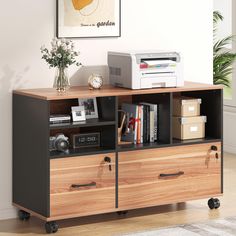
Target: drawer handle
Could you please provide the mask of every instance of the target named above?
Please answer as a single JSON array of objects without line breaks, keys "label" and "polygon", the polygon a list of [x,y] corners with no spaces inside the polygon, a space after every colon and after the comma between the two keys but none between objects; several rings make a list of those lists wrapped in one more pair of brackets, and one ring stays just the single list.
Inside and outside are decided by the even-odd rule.
[{"label": "drawer handle", "polygon": [[78,189],[82,187],[91,187],[96,186],[96,182],[92,182],[88,184],[73,184],[72,183],[71,188],[75,188]]},{"label": "drawer handle", "polygon": [[160,178],[171,177],[177,177],[185,174],[184,173],[183,171],[179,171],[178,173],[164,174],[160,174],[159,176]]}]

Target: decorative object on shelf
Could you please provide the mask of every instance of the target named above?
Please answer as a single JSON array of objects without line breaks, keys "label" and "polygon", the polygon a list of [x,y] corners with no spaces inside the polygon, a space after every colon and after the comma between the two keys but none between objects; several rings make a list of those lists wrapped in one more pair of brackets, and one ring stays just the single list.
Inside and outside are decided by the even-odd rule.
[{"label": "decorative object on shelf", "polygon": [[64,135],[65,134],[59,133],[54,136],[50,136],[49,141],[49,151],[54,151],[67,152],[69,148],[69,138]]},{"label": "decorative object on shelf", "polygon": [[85,114],[85,110],[84,106],[74,106],[76,107],[71,107],[72,114],[72,118],[74,122],[79,121],[85,121],[86,119]]},{"label": "decorative object on shelf", "polygon": [[103,83],[103,77],[101,75],[97,74],[92,74],[88,79],[89,90],[90,89],[100,89],[102,87]]},{"label": "decorative object on shelf", "polygon": [[120,110],[118,110],[119,116],[119,118],[120,122],[119,120],[118,135],[118,144],[121,144],[121,140],[122,132],[124,125],[126,117],[126,113],[124,111]]},{"label": "decorative object on shelf", "polygon": [[57,37],[62,38],[60,37],[79,38],[106,37],[120,37],[121,33],[120,25],[120,0],[62,0],[57,0]]},{"label": "decorative object on shelf", "polygon": [[94,147],[100,147],[100,133],[98,132],[94,133],[93,133],[75,134],[73,136],[73,148],[77,148]]},{"label": "decorative object on shelf", "polygon": [[85,99],[78,99],[79,106],[84,106],[85,109],[85,113],[86,119],[98,118],[98,111],[96,98],[89,98]]},{"label": "decorative object on shelf", "polygon": [[50,68],[54,67],[55,69],[56,67],[56,74],[53,87],[57,89],[57,91],[61,92],[65,92],[70,86],[69,79],[68,81],[67,68],[71,65],[75,64],[78,66],[82,65],[80,64],[82,63],[77,62],[77,57],[79,56],[79,52],[75,51],[74,48],[75,48],[74,43],[70,40],[62,39],[58,39],[54,38],[51,43],[52,49],[51,47],[51,51],[44,46],[41,47],[42,59],[43,59],[48,63]]}]

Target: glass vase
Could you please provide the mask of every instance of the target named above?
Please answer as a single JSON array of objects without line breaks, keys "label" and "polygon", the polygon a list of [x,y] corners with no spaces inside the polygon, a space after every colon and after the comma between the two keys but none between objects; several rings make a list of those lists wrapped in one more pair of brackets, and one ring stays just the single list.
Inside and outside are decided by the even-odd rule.
[{"label": "glass vase", "polygon": [[69,90],[70,85],[67,72],[67,69],[63,67],[60,67],[56,68],[56,73],[54,81],[54,83],[53,87],[59,92],[65,92],[68,88]]}]

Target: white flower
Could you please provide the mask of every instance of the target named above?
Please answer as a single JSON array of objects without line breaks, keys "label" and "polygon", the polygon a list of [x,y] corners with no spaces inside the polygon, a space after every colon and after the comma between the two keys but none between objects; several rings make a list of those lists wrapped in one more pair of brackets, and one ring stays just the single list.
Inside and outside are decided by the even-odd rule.
[{"label": "white flower", "polygon": [[57,44],[57,42],[56,41],[52,41],[51,44],[53,48],[56,48]]},{"label": "white flower", "polygon": [[62,38],[61,41],[62,43],[66,43],[68,41],[64,38]]},{"label": "white flower", "polygon": [[62,58],[62,56],[60,53],[58,54],[57,55],[58,58]]},{"label": "white flower", "polygon": [[65,50],[67,50],[67,48],[66,44],[62,44],[61,47]]},{"label": "white flower", "polygon": [[44,51],[46,49],[45,45],[42,45],[40,49],[42,51]]}]

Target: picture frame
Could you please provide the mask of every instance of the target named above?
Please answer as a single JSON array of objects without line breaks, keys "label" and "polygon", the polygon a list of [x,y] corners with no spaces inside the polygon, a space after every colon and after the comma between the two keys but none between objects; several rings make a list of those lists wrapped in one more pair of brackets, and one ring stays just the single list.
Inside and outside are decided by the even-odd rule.
[{"label": "picture frame", "polygon": [[97,102],[96,98],[84,98],[86,99],[82,98],[83,99],[79,98],[78,101],[79,106],[84,106],[86,119],[91,119],[98,118],[98,111]]},{"label": "picture frame", "polygon": [[72,116],[73,122],[84,121],[86,120],[85,111],[85,107],[83,106],[73,106],[75,107],[71,107]]},{"label": "picture frame", "polygon": [[56,34],[58,38],[96,38],[117,37],[121,37],[121,0],[56,0]]}]

